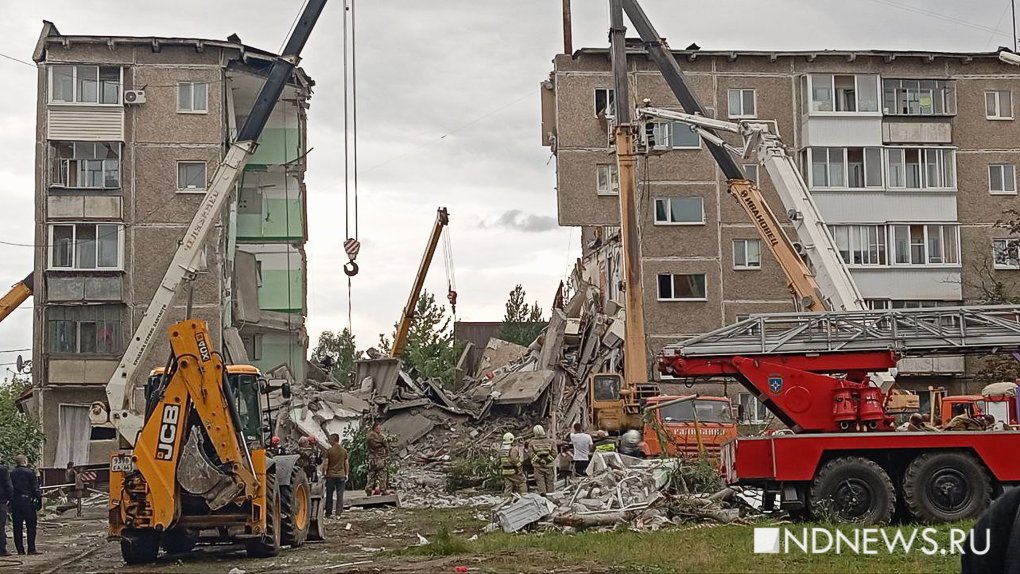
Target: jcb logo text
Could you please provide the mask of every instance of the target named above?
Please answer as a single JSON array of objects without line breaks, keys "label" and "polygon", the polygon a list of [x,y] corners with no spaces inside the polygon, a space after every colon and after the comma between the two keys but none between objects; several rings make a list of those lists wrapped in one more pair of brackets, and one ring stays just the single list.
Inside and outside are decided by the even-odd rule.
[{"label": "jcb logo text", "polygon": [[157,449],[156,458],[160,460],[171,460],[173,457],[180,414],[180,405],[165,405],[163,409]]}]

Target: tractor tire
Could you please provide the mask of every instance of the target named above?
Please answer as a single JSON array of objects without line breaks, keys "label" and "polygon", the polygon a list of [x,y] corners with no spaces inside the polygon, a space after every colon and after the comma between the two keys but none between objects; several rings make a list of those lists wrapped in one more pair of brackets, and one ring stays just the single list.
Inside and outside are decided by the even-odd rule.
[{"label": "tractor tire", "polygon": [[311,518],[307,540],[314,541],[321,541],[326,539],[324,504],[325,498],[324,477],[318,476],[309,483],[311,499]]},{"label": "tractor tire", "polygon": [[120,542],[122,556],[125,562],[130,565],[152,563],[157,559],[160,546],[160,538],[159,533],[151,529],[142,529],[123,532]]},{"label": "tractor tire", "polygon": [[281,543],[296,548],[304,544],[308,536],[310,523],[312,518],[312,510],[310,486],[306,473],[300,466],[296,465],[292,468],[289,484],[280,486],[281,513]]},{"label": "tractor tire", "polygon": [[184,528],[174,528],[164,533],[161,542],[162,547],[167,554],[185,554],[190,552],[198,542],[199,532],[195,530]]},{"label": "tractor tire", "polygon": [[267,510],[266,523],[266,531],[261,538],[251,540],[247,543],[246,552],[249,558],[261,558],[274,557],[279,554],[281,546],[281,513],[282,513],[279,487],[276,478],[274,468],[269,468],[266,474],[266,506]]},{"label": "tractor tire", "polygon": [[811,486],[808,499],[808,506],[812,516],[817,520],[831,518],[841,522],[853,522],[865,525],[887,524],[892,518],[895,508],[896,498],[894,486],[887,473],[875,462],[867,458],[851,456],[834,459],[825,464],[818,473]]},{"label": "tractor tire", "polygon": [[903,480],[903,493],[908,510],[915,520],[926,523],[940,523],[977,518],[991,503],[992,486],[988,475],[975,457],[964,452],[930,452],[917,456],[907,468]]}]

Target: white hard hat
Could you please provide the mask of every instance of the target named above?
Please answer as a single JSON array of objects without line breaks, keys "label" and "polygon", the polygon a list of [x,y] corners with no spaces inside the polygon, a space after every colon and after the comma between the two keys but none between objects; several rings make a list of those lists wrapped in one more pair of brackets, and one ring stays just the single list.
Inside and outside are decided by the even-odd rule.
[{"label": "white hard hat", "polygon": [[536,425],[533,429],[533,435],[537,438],[544,438],[546,435],[545,429],[540,425]]},{"label": "white hard hat", "polygon": [[511,443],[513,442],[515,437],[512,433],[508,432],[503,435],[503,442],[504,444]]}]

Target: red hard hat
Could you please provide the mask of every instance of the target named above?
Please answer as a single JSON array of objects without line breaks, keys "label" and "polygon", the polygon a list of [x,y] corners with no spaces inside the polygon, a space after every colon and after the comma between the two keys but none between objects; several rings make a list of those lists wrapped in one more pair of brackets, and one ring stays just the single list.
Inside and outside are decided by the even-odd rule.
[{"label": "red hard hat", "polygon": [[277,446],[280,442],[280,438],[275,436],[271,439],[270,443],[275,446],[276,444]]},{"label": "red hard hat", "polygon": [[316,444],[317,442],[317,440],[315,436],[309,436],[307,439],[309,444]]}]

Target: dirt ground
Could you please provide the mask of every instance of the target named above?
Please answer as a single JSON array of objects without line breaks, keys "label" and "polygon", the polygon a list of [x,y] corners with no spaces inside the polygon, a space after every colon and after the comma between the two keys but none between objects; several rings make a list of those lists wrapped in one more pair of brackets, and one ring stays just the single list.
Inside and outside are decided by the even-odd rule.
[{"label": "dirt ground", "polygon": [[[63,517],[41,521],[38,539],[39,556],[17,556],[0,560],[0,569],[38,573],[105,572],[228,573],[235,567],[249,574],[273,572],[323,572],[334,574],[456,572],[456,566],[467,566],[469,572],[521,572],[520,562],[512,554],[481,557],[459,556],[438,557],[402,555],[398,551],[419,544],[419,534],[432,541],[441,530],[465,539],[480,533],[488,520],[488,511],[484,509],[415,510],[393,508],[349,510],[337,520],[329,520],[327,527],[328,541],[310,542],[298,549],[285,548],[278,557],[267,559],[248,559],[240,546],[197,547],[191,554],[175,556],[161,555],[157,563],[144,566],[126,566],[121,559],[118,543],[106,541],[106,516],[102,506],[86,509],[84,518]],[[605,572],[595,564],[575,565],[566,570],[546,567],[535,572]]]}]

